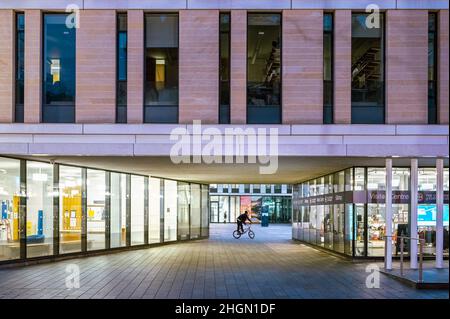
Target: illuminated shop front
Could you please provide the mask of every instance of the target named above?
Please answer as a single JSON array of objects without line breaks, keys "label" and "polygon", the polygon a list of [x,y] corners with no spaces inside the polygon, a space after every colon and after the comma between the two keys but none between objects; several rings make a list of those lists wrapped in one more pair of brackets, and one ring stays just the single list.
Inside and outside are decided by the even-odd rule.
[{"label": "illuminated shop front", "polygon": [[142,247],[181,240],[204,238],[209,237],[209,202],[208,185],[189,183],[121,172],[117,172],[67,165],[0,157],[0,201],[1,205],[0,232],[0,263],[36,260],[51,257],[74,255],[84,255],[118,249],[126,249],[131,246]]},{"label": "illuminated shop front", "polygon": [[[382,167],[354,167],[295,185],[293,191],[293,238],[347,255],[358,257],[384,257],[386,238],[386,206],[385,202],[386,178],[386,169]],[[418,206],[417,231],[419,236],[425,240],[424,255],[436,255],[436,168],[418,168]],[[399,254],[400,245],[397,236],[411,236],[410,231],[410,168],[394,167],[392,173],[392,228],[393,232],[392,251],[394,256]],[[444,244],[444,255],[448,256],[449,242],[448,236],[449,228],[449,169],[444,168]],[[408,254],[409,243],[405,243],[405,253]]]}]

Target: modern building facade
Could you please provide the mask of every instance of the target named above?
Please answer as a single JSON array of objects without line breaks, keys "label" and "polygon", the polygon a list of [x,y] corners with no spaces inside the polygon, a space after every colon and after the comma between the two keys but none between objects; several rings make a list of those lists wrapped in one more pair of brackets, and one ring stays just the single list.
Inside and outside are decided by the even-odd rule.
[{"label": "modern building facade", "polygon": [[[436,205],[435,246],[436,263],[440,267],[444,249],[444,172],[448,167],[449,127],[448,2],[440,0],[324,1],[297,0],[263,1],[194,0],[22,1],[1,0],[0,8],[0,197],[7,212],[2,219],[2,229],[9,229],[9,235],[2,235],[2,247],[15,246],[2,251],[2,258],[25,261],[35,254],[57,255],[66,250],[86,253],[91,249],[106,251],[121,242],[124,233],[126,246],[150,244],[160,230],[159,240],[164,241],[168,216],[177,208],[177,239],[196,238],[199,220],[211,206],[197,193],[207,194],[209,184],[293,184],[293,237],[331,248],[329,236],[333,233],[333,249],[352,255],[380,255],[377,241],[391,237],[407,219],[406,233],[414,237],[423,226],[417,216],[422,204]],[[248,162],[174,162],[170,154],[177,142],[173,134],[182,130],[187,141],[194,141],[189,153],[193,157],[200,155],[208,146],[209,139],[194,140],[202,133],[214,131],[215,136],[224,136],[229,128],[245,138],[253,131],[276,131],[276,173],[260,174],[260,165]],[[330,185],[310,192],[310,180],[321,186],[323,176],[333,188],[333,194],[344,192],[350,198],[336,199],[321,209],[305,200],[330,195]],[[120,194],[138,196],[117,213],[112,188],[120,186]],[[409,179],[402,180],[402,201],[398,203],[395,195],[398,172],[402,168]],[[384,169],[385,183],[371,181],[374,168]],[[249,147],[232,154],[249,158],[255,154]],[[351,169],[353,177],[334,179],[335,173]],[[418,197],[433,192],[431,203],[425,203]],[[180,213],[188,201],[189,223]],[[44,236],[45,248],[30,248]],[[385,244],[385,256],[392,257],[394,247]],[[420,180],[427,169],[432,169],[430,181]],[[357,186],[358,176],[363,170],[365,184]],[[414,257],[418,246],[411,240],[410,251]],[[201,121],[202,131],[197,131],[193,121]],[[386,198],[374,203],[370,194]],[[374,214],[382,225],[374,230]],[[33,199],[33,193],[41,194],[39,202]],[[402,215],[403,223],[393,220]]]},{"label": "modern building facade", "polygon": [[238,216],[246,211],[250,213],[252,219],[256,222],[261,222],[263,211],[268,213],[268,223],[290,223],[292,215],[292,186],[283,184],[211,184],[209,190],[210,198],[210,223],[235,223]]}]

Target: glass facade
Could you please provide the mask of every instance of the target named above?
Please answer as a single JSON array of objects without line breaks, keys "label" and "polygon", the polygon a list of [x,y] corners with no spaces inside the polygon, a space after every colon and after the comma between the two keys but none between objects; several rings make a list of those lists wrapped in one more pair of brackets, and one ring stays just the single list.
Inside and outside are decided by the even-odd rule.
[{"label": "glass facade", "polygon": [[247,30],[247,123],[252,124],[264,124],[281,123],[281,14],[275,13],[249,13],[247,19],[248,23]]},{"label": "glass facade", "polygon": [[104,170],[0,157],[0,195],[1,207],[0,230],[0,263],[15,260],[38,259],[70,254],[86,254],[113,249],[125,249],[131,246],[154,244],[179,240],[188,240],[209,237],[209,186]]},{"label": "glass facade", "polygon": [[51,164],[29,161],[27,164],[27,178],[26,182],[27,188],[27,208],[26,219],[27,257],[35,257],[52,255],[53,253],[53,174],[53,167]]},{"label": "glass facade", "polygon": [[0,192],[1,208],[0,231],[0,261],[20,258],[19,222],[20,188],[20,161],[14,159],[0,158]]},{"label": "glass facade", "polygon": [[68,28],[66,25],[67,14],[55,14],[44,14],[44,18],[43,55],[44,53],[43,64],[42,121],[53,123],[75,123],[75,59],[76,51],[75,46],[76,28]]},{"label": "glass facade", "polygon": [[360,13],[352,13],[352,37],[351,78],[352,85],[351,98],[352,107],[351,118],[353,124],[382,124],[385,122],[384,81],[384,15],[380,12],[378,26],[372,25],[370,14]]},{"label": "glass facade", "polygon": [[88,250],[98,250],[106,248],[106,214],[105,210],[106,196],[106,171],[88,169],[86,174],[87,174],[87,218],[87,236]]},{"label": "glass facade", "polygon": [[144,99],[145,97],[144,121],[148,123],[178,123],[178,117],[178,36],[178,14],[152,14],[145,14],[145,68]]},{"label": "glass facade", "polygon": [[119,13],[117,16],[117,73],[116,96],[117,109],[116,110],[116,123],[127,123],[127,13]]},{"label": "glass facade", "polygon": [[219,45],[220,62],[219,77],[219,124],[230,124],[230,39],[231,41],[230,34],[231,17],[230,13],[220,13],[220,21],[219,30],[220,34]]},{"label": "glass facade", "polygon": [[[293,238],[300,240],[344,254],[357,257],[384,257],[386,238],[386,222],[392,223],[393,238],[391,242],[393,255],[400,255],[400,242],[397,236],[405,236],[410,237],[410,169],[403,167],[394,167],[392,173],[392,221],[386,221],[385,191],[386,187],[386,171],[384,167],[354,167],[295,185],[292,199],[293,207]],[[430,255],[435,255],[436,205],[436,168],[420,168],[418,184],[418,233],[426,242],[424,253]],[[448,254],[448,168],[444,168],[444,254]],[[404,253],[408,254],[408,242]]]},{"label": "glass facade", "polygon": [[130,197],[129,190],[127,190],[127,175],[121,173],[111,172],[110,179],[110,244],[111,248],[124,247],[126,246],[127,230],[127,199]]},{"label": "glass facade", "polygon": [[323,60],[323,101],[324,105],[323,114],[323,124],[332,124],[334,116],[333,113],[333,50],[334,52],[333,43],[333,13],[324,13],[323,18]]},{"label": "glass facade", "polygon": [[15,70],[15,104],[14,121],[17,123],[24,123],[24,72],[25,52],[24,48],[25,42],[25,17],[24,13],[16,13],[16,47]]}]

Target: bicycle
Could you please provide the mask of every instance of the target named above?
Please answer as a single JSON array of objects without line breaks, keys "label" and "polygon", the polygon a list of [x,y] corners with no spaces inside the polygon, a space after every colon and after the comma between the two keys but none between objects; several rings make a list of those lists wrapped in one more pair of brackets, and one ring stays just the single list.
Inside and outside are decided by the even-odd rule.
[{"label": "bicycle", "polygon": [[243,234],[248,233],[249,238],[254,239],[255,235],[254,231],[251,230],[251,224],[249,224],[248,227],[245,227],[243,232],[242,233],[238,230],[234,230],[233,232],[233,236],[235,239],[239,239]]}]

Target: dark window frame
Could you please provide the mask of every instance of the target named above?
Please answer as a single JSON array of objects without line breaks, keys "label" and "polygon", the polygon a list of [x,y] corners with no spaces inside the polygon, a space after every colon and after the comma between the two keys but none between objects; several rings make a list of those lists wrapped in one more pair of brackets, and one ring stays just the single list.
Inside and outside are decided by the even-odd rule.
[{"label": "dark window frame", "polygon": [[[335,56],[334,51],[335,21],[335,17],[334,12],[325,11],[323,14],[323,18],[325,21],[325,16],[331,16],[331,31],[325,31],[325,27],[323,30],[324,35],[329,33],[331,40],[331,48],[330,52],[331,66],[331,80],[329,81],[331,85],[330,96],[331,94],[331,105],[325,105],[325,96],[326,92],[325,87],[326,87],[325,72],[323,74],[324,79],[323,80],[323,124],[335,124],[334,117],[334,87],[335,89],[334,82],[334,58]],[[329,120],[327,119],[325,109],[327,108],[331,108],[330,116],[331,116]],[[325,42],[325,37],[323,37],[323,38]]]},{"label": "dark window frame", "polygon": [[[24,89],[25,71],[23,65],[23,70],[22,79],[18,79],[20,71],[19,68],[19,38],[21,34],[23,38],[23,52],[21,52],[23,59],[23,64],[25,61],[25,12],[15,12],[15,51],[14,49],[15,58],[14,65],[15,63],[14,81],[15,85],[14,98],[14,117],[13,121],[16,123],[24,123]],[[21,84],[20,90],[22,95],[23,103],[17,103],[18,99],[19,85]],[[21,15],[23,18],[23,29],[19,29],[19,18]]]},{"label": "dark window frame", "polygon": [[[144,40],[144,53],[143,51],[144,58],[143,65],[144,75],[142,80],[143,82],[143,105],[142,109],[143,123],[160,124],[178,124],[180,119],[180,112],[179,108],[180,104],[179,91],[180,85],[179,66],[180,50],[179,46],[180,40],[180,16],[178,11],[174,11],[162,12],[154,11],[156,12],[144,12],[144,28],[143,32]],[[145,102],[145,98],[146,94],[145,92],[146,72],[147,68],[146,59],[146,39],[147,35],[146,20],[146,16],[150,15],[177,15],[177,25],[178,29],[177,36],[178,36],[177,41],[178,44],[177,49],[178,50],[177,55],[177,69],[178,73],[177,78],[178,100],[176,115],[176,121],[172,122],[156,121],[146,121],[146,117],[147,107],[149,110],[153,106],[147,106]]]},{"label": "dark window frame", "polygon": [[[246,18],[246,72],[246,94],[245,98],[246,108],[246,124],[270,124],[274,125],[283,123],[283,81],[282,73],[283,67],[283,18],[282,11],[247,11]],[[279,118],[277,122],[272,123],[268,123],[256,121],[255,123],[249,121],[249,116],[248,93],[248,54],[249,42],[248,40],[249,36],[248,32],[249,20],[249,16],[253,14],[268,15],[276,14],[280,16],[280,22],[279,26],[280,32],[280,41],[279,45],[280,49],[280,78],[279,109]]]},{"label": "dark window frame", "polygon": [[[379,13],[382,18],[382,37],[381,41],[382,51],[382,61],[383,61],[381,70],[382,70],[383,75],[382,79],[383,83],[383,91],[382,95],[383,111],[383,116],[382,114],[383,122],[381,123],[353,123],[353,103],[352,98],[350,102],[351,110],[351,124],[364,124],[375,125],[386,124],[387,120],[386,103],[386,16],[385,11],[380,11]],[[367,15],[371,13],[369,13],[362,11],[351,11],[351,19],[353,19],[353,15],[358,14],[363,14]],[[351,55],[353,55],[353,46],[351,46]],[[353,36],[351,33],[351,37],[353,40]]]},{"label": "dark window frame", "polygon": [[[128,100],[126,95],[126,104],[124,105],[119,104],[119,84],[125,84],[127,87],[128,75],[127,77],[128,67],[128,28],[125,30],[120,30],[120,17],[124,15],[128,24],[128,17],[126,12],[117,12],[116,17],[116,123],[127,123],[127,105]],[[126,49],[125,76],[125,80],[121,80],[119,77],[120,62],[119,58],[120,44],[120,35],[125,33],[126,41]],[[123,113],[124,119],[120,114],[122,113],[118,110],[123,109]]]},{"label": "dark window frame", "polygon": [[[433,49],[433,58],[434,62],[433,67],[433,79],[431,81],[427,73],[427,83],[428,85],[427,96],[428,94],[427,103],[427,124],[439,124],[438,107],[438,79],[437,75],[438,71],[438,35],[439,15],[433,11],[429,11],[428,14],[428,31],[427,35],[429,44],[430,39],[430,35],[433,34],[434,38]],[[430,31],[430,17],[434,15],[434,31]],[[434,94],[434,104],[430,106],[430,93]],[[432,113],[430,109],[434,109],[434,114]],[[428,74],[429,64],[427,68],[427,72]],[[434,93],[433,90],[434,87]]]},{"label": "dark window frame", "polygon": [[[76,123],[76,99],[77,95],[76,84],[77,75],[76,46],[77,33],[75,28],[74,39],[74,48],[75,52],[74,59],[74,75],[73,73],[74,81],[74,100],[73,105],[69,105],[67,106],[73,108],[73,118],[67,118],[67,121],[63,120],[55,121],[45,120],[45,108],[50,106],[44,102],[46,102],[46,98],[45,96],[46,92],[45,85],[45,54],[46,50],[45,31],[45,17],[53,15],[64,15],[68,16],[70,13],[61,12],[50,11],[46,12],[42,12],[40,16],[40,23],[42,27],[41,34],[42,39],[41,52],[42,57],[41,62],[40,68],[42,76],[41,81],[41,90],[42,90],[40,102],[41,102],[40,111],[41,109],[40,120],[41,123],[67,123],[71,124]],[[56,108],[59,106],[55,106]]]},{"label": "dark window frame", "polygon": [[[219,95],[218,97],[219,101],[218,105],[219,107],[218,112],[219,124],[231,124],[231,12],[227,12],[220,12],[219,15]],[[221,72],[220,74],[221,68],[220,69],[221,61],[221,51],[222,53],[221,36],[223,32],[228,34],[228,73],[229,71],[228,78],[228,96],[229,94],[228,101],[229,99],[228,108],[228,117],[224,119],[221,116],[221,111],[222,107],[221,100],[222,89]],[[221,26],[222,16],[226,15],[228,16],[228,31],[222,31]]]}]

